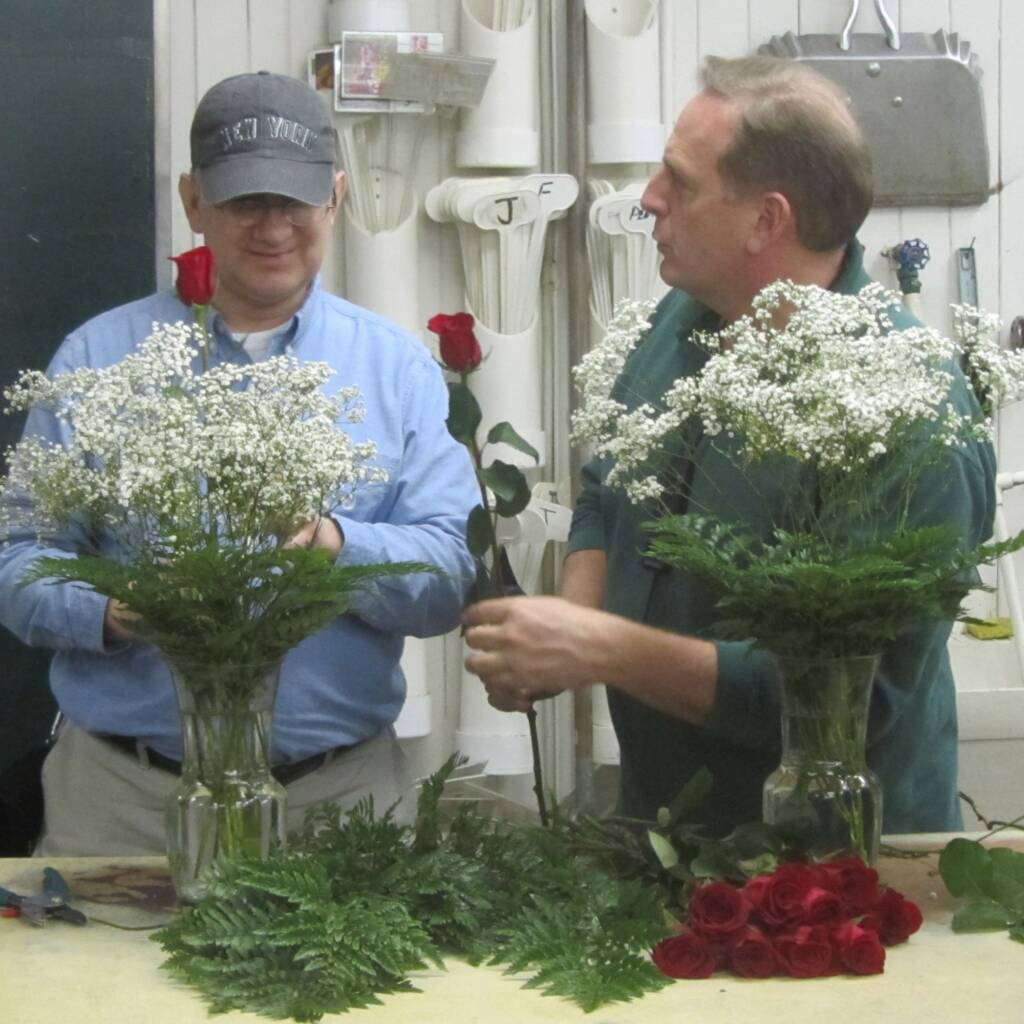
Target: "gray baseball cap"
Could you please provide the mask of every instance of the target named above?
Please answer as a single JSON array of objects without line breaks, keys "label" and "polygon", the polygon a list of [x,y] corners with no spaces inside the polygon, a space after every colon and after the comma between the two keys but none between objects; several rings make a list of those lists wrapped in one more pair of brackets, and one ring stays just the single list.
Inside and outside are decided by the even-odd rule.
[{"label": "gray baseball cap", "polygon": [[332,192],[336,139],[329,109],[313,89],[296,78],[262,71],[232,76],[212,86],[201,99],[194,116],[190,134],[192,168],[204,199],[212,205],[247,194],[273,193],[318,206],[327,203]]}]

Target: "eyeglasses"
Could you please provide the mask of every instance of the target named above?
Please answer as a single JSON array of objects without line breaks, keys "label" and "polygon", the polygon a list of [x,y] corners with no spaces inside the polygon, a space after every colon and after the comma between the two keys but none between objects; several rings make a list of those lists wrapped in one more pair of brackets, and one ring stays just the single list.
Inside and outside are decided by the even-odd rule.
[{"label": "eyeglasses", "polygon": [[336,207],[336,201],[332,192],[331,202],[322,206],[316,206],[279,196],[265,194],[244,196],[214,205],[214,209],[227,215],[238,227],[252,227],[263,219],[269,211],[280,211],[292,226],[300,228],[309,228],[323,221],[329,211]]}]

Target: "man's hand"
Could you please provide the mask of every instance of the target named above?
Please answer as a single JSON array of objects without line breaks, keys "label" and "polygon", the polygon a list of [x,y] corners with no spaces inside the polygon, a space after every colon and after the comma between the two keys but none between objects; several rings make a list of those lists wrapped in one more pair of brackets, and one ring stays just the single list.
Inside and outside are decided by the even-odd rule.
[{"label": "man's hand", "polygon": [[328,551],[333,559],[337,558],[341,551],[344,541],[342,533],[338,525],[332,517],[319,517],[301,527],[285,544],[284,548],[297,547],[318,548]]},{"label": "man's hand", "polygon": [[131,642],[137,639],[137,635],[131,627],[141,616],[133,611],[121,601],[109,597],[105,610],[103,624],[103,637],[105,643],[110,644]]},{"label": "man's hand", "polygon": [[574,689],[602,682],[654,708],[695,725],[702,725],[713,706],[718,674],[718,654],[714,642],[643,625],[610,613],[556,597],[521,597],[480,602],[468,608],[463,618],[468,627],[465,639],[474,652],[467,657],[465,666],[483,680],[490,704],[503,711],[526,711],[540,698],[559,688]]},{"label": "man's hand", "polygon": [[504,711],[530,711],[534,700],[551,696],[563,689],[573,689],[599,681],[594,659],[603,620],[613,618],[605,613],[554,597],[517,597],[484,601],[472,605],[464,614],[466,644],[475,651],[466,658],[465,667],[482,679],[492,706]]}]

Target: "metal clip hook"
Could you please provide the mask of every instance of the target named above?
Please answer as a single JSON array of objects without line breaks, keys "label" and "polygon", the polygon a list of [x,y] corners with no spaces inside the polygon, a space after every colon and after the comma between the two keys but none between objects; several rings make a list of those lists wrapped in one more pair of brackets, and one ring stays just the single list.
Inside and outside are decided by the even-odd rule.
[{"label": "metal clip hook", "polygon": [[[888,46],[895,51],[899,51],[902,45],[899,32],[886,10],[884,0],[873,0],[876,14],[884,30]],[[859,10],[860,0],[851,0],[851,10],[841,32],[838,45],[841,50],[846,51],[850,50],[850,35]]]}]

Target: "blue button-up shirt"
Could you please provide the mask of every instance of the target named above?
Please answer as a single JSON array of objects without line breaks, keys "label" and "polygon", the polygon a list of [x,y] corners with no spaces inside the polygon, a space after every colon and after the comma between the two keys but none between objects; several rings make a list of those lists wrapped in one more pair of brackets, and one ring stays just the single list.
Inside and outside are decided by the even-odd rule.
[{"label": "blue button-up shirt", "polygon": [[[327,361],[336,371],[326,390],[355,385],[366,411],[361,423],[341,425],[358,441],[371,440],[377,445],[377,463],[389,473],[386,482],[362,486],[353,505],[334,514],[346,540],[338,560],[342,565],[414,560],[437,566],[442,572],[387,578],[372,584],[355,597],[351,611],[301,643],[285,658],[274,718],[272,760],[293,760],[370,737],[395,720],[405,699],[405,683],[399,664],[405,634],[421,637],[443,633],[456,626],[474,567],[465,543],[465,519],[480,497],[466,449],[451,438],[446,428],[447,392],[441,372],[422,343],[388,321],[327,293],[317,283],[289,326],[272,341],[268,357],[286,352],[303,361]],[[106,598],[79,584],[17,584],[29,564],[40,555],[67,555],[67,550],[45,548],[29,535],[13,535],[0,546],[0,621],[27,644],[54,648],[50,685],[67,718],[88,730],[135,736],[167,756],[181,758],[180,728],[169,671],[152,646],[139,643],[104,646],[103,625]],[[86,323],[65,340],[48,368],[51,376],[84,366],[98,368],[120,361],[160,324],[192,319],[189,311],[170,290],[111,310]],[[247,363],[248,356],[215,316],[211,361]],[[25,431],[65,444],[68,429],[47,410],[33,409]]]}]

